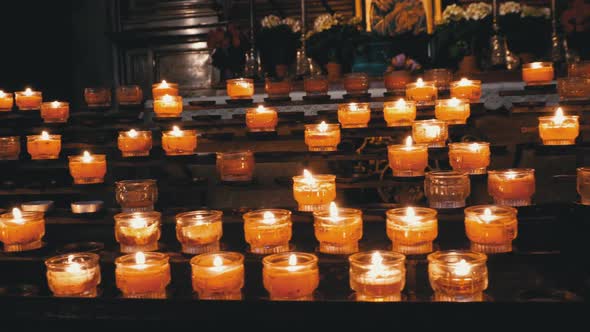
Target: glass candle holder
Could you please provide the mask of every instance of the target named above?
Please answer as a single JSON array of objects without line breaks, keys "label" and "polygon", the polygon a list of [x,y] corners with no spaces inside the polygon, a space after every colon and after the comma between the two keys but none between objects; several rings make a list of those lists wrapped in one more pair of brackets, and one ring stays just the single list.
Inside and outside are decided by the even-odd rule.
[{"label": "glass candle holder", "polygon": [[290,93],[292,90],[292,82],[288,79],[279,79],[267,78],[265,81],[265,90],[269,98],[285,98],[289,97]]},{"label": "glass candle holder", "polygon": [[161,213],[154,211],[149,212],[140,212],[120,213],[115,215],[115,236],[116,240],[120,245],[120,251],[123,253],[132,253],[144,251],[154,251],[158,250],[158,242],[161,233],[160,228]]},{"label": "glass candle holder", "polygon": [[20,144],[20,136],[8,136],[6,137],[0,137],[0,160],[18,160],[20,153],[21,149]]},{"label": "glass candle holder", "polygon": [[163,95],[178,96],[179,94],[179,87],[177,83],[169,83],[164,80],[160,83],[157,83],[152,85],[152,95],[154,100],[158,98],[165,96]]},{"label": "glass candle holder", "polygon": [[539,133],[544,145],[573,145],[579,133],[579,116],[565,116],[560,107],[556,112],[555,116],[545,116],[539,117]]},{"label": "glass candle holder", "polygon": [[379,302],[392,302],[401,300],[401,292],[405,285],[405,256],[399,253],[387,251],[375,250],[377,251],[362,252],[351,255],[348,259],[350,267],[349,272],[350,288],[356,292],[356,301]]},{"label": "glass candle holder", "polygon": [[41,104],[41,109],[40,114],[43,119],[45,123],[64,123],[68,121],[69,115],[69,103],[57,101],[51,102],[45,102]]},{"label": "glass candle holder", "polygon": [[457,208],[464,207],[466,198],[470,195],[470,182],[468,174],[466,173],[454,171],[435,171],[426,173],[424,187],[425,195],[429,202],[429,207],[443,209],[447,208]]},{"label": "glass candle holder", "polygon": [[449,162],[454,171],[469,173],[468,174],[487,174],[487,168],[490,163],[490,143],[486,142],[458,142],[458,143],[449,143]]},{"label": "glass candle holder", "polygon": [[320,75],[304,77],[304,91],[306,92],[306,96],[311,96],[309,97],[318,96],[323,96],[328,94],[329,87],[329,83],[328,79],[324,76]]},{"label": "glass candle holder", "polygon": [[343,84],[344,88],[348,94],[354,95],[363,94],[367,93],[370,85],[369,80],[369,76],[365,73],[356,72],[356,73],[345,74],[343,78]]},{"label": "glass candle holder", "polygon": [[330,203],[336,199],[336,190],[335,175],[311,175],[311,173],[304,171],[304,176],[293,176],[293,190],[294,198],[298,204],[298,210],[310,212],[327,209]]},{"label": "glass candle holder", "polygon": [[506,169],[504,170],[492,170],[488,171],[488,192],[494,199],[495,205],[518,206],[526,206],[531,205],[532,197],[535,192],[535,180],[534,169]]},{"label": "glass candle holder", "polygon": [[246,126],[250,132],[269,132],[276,131],[276,127],[278,123],[278,114],[275,108],[267,107],[261,105],[256,108],[247,108],[245,117],[246,121]]},{"label": "glass candle holder", "polygon": [[251,99],[254,94],[254,83],[252,79],[246,78],[237,78],[235,79],[228,79],[226,82],[227,95],[233,100],[236,99]]},{"label": "glass candle holder", "polygon": [[440,99],[435,102],[435,115],[436,119],[444,121],[450,124],[465,124],[470,115],[470,105],[468,101],[455,98],[449,99]]},{"label": "glass candle holder", "polygon": [[554,70],[552,62],[533,62],[531,63],[523,64],[522,69],[522,80],[528,85],[543,85],[551,83],[554,77]]},{"label": "glass candle holder", "polygon": [[482,94],[481,84],[481,80],[471,80],[464,78],[458,81],[454,81],[450,83],[450,94],[451,98],[463,99],[467,100],[472,103],[476,103],[479,102]]},{"label": "glass candle holder", "polygon": [[199,295],[199,299],[204,300],[240,300],[242,297],[241,290],[244,285],[244,256],[236,252],[217,252],[213,253],[206,253],[193,257],[190,261],[192,273],[192,282],[193,290]]},{"label": "glass candle holder", "polygon": [[50,135],[44,130],[41,135],[31,135],[27,136],[27,151],[31,156],[31,160],[58,159],[61,149],[61,135]]},{"label": "glass candle holder", "polygon": [[44,261],[47,271],[46,275],[49,288],[55,297],[96,297],[97,293],[97,287],[101,280],[101,275],[99,261],[99,255],[92,253],[71,253],[52,257]]},{"label": "glass candle holder", "polygon": [[400,99],[396,101],[388,101],[384,102],[383,112],[384,118],[386,122],[388,127],[406,126],[410,126],[416,118],[416,103],[412,101],[405,101],[404,99]]},{"label": "glass candle holder", "polygon": [[561,100],[586,100],[590,98],[590,78],[576,77],[569,77],[565,78],[557,78],[558,93]]},{"label": "glass candle holder", "polygon": [[107,167],[106,155],[101,154],[95,155],[91,155],[88,151],[84,151],[83,155],[77,156],[68,156],[69,162],[69,170],[75,184],[90,184],[103,183],[105,175],[106,175]]},{"label": "glass candle holder", "polygon": [[84,93],[84,97],[86,104],[90,107],[107,107],[111,106],[111,92],[110,88],[98,87],[92,88],[85,88]]},{"label": "glass candle holder", "polygon": [[392,242],[392,250],[407,255],[417,255],[432,252],[433,248],[433,241],[438,237],[438,228],[437,211],[429,208],[413,207],[401,208],[391,209],[386,212],[386,232],[388,237]]},{"label": "glass candle holder", "polygon": [[221,181],[228,182],[237,182],[252,181],[254,172],[255,162],[253,153],[250,151],[239,151],[235,152],[218,152],[216,155],[216,167]]},{"label": "glass candle holder", "polygon": [[139,85],[126,85],[124,86],[118,86],[116,92],[117,100],[120,105],[140,105],[143,100],[143,91]]},{"label": "glass candle holder", "polygon": [[319,278],[318,259],[315,255],[307,253],[291,252],[274,254],[264,257],[262,261],[263,265],[263,283],[264,287],[268,292],[271,300],[275,301],[280,300],[294,301],[309,300],[313,300],[313,294],[319,285]]},{"label": "glass candle holder", "polygon": [[337,147],[341,140],[340,127],[338,124],[327,124],[323,122],[319,124],[311,124],[305,125],[304,137],[305,143],[308,147],[309,151],[318,152],[337,151]]},{"label": "glass candle holder", "polygon": [[406,98],[411,101],[415,101],[419,105],[425,104],[432,103],[437,99],[438,93],[435,83],[430,81],[426,82],[420,78],[414,83],[408,83],[406,86]]},{"label": "glass candle holder", "polygon": [[453,78],[452,72],[448,69],[444,68],[436,68],[430,69],[425,71],[424,76],[424,80],[433,82],[438,89],[448,89]]},{"label": "glass candle holder", "polygon": [[153,211],[158,198],[158,189],[156,180],[150,179],[144,180],[124,180],[115,182],[115,192],[116,200],[121,207],[122,212],[140,212]]},{"label": "glass candle holder", "polygon": [[580,196],[580,200],[581,204],[586,205],[590,205],[590,167],[581,167],[577,169],[577,191]]},{"label": "glass candle holder", "polygon": [[152,148],[152,131],[139,131],[132,129],[128,131],[119,131],[118,136],[118,143],[117,141],[118,149],[121,151],[122,157],[132,157],[149,156],[150,152]]},{"label": "glass candle holder", "polygon": [[344,208],[339,208],[332,202],[328,211],[316,211],[313,213],[314,217],[314,230],[315,236],[319,243],[319,252],[329,254],[350,254],[358,251],[358,241],[362,238],[363,228],[362,211],[358,209]]},{"label": "glass candle holder", "polygon": [[222,221],[223,211],[211,210],[197,210],[188,212],[182,213],[176,215],[176,236],[182,247],[182,252],[188,254],[198,254],[216,251],[220,250],[220,240],[223,234]]},{"label": "glass candle holder", "polygon": [[181,130],[174,125],[173,130],[167,131],[162,132],[162,146],[167,156],[192,155],[196,153],[197,143],[197,135],[196,130]]},{"label": "glass candle holder", "polygon": [[424,144],[413,144],[410,136],[408,138],[405,144],[393,145],[388,145],[388,158],[390,167],[394,176],[405,177],[410,177],[423,176],[425,168],[428,166],[428,147]]},{"label": "glass candle holder", "polygon": [[289,242],[292,236],[292,229],[291,212],[287,210],[275,209],[265,209],[263,210],[252,211],[243,215],[245,240],[250,246],[250,252],[257,254],[268,254],[289,251]]},{"label": "glass candle holder", "polygon": [[438,147],[445,147],[448,136],[448,127],[446,122],[439,120],[431,119],[429,120],[424,120],[414,121],[412,125],[412,136],[415,142],[419,144],[427,144],[429,148]]},{"label": "glass candle holder", "polygon": [[17,106],[19,110],[39,110],[41,106],[42,102],[42,92],[38,91],[32,91],[29,87],[24,91],[19,91],[15,92],[15,101]]},{"label": "glass candle holder", "polygon": [[590,61],[582,61],[578,62],[568,63],[568,77],[577,77],[586,78],[590,79]]},{"label": "glass candle holder", "polygon": [[155,115],[159,118],[164,118],[177,117],[181,116],[183,109],[183,105],[182,96],[177,96],[165,95],[155,99],[153,107]]},{"label": "glass candle holder", "polygon": [[512,242],[517,236],[517,209],[505,206],[483,205],[469,207],[465,209],[465,226],[466,234],[471,242],[471,250],[488,254],[510,252],[512,251]]},{"label": "glass candle holder", "polygon": [[17,252],[37,249],[42,246],[42,239],[45,234],[45,224],[44,213],[40,212],[22,212],[19,208],[14,208],[11,212],[0,215],[0,240],[3,244],[5,252]]},{"label": "glass candle holder", "polygon": [[13,93],[5,92],[2,90],[0,90],[0,111],[11,111],[13,107],[14,101]]},{"label": "glass candle holder", "polygon": [[488,273],[486,264],[487,256],[482,253],[467,251],[439,251],[428,255],[428,272],[430,284],[434,292],[434,301],[459,302],[483,301],[483,291],[487,289],[488,283]]},{"label": "glass candle holder", "polygon": [[116,268],[115,275],[116,286],[121,292],[124,298],[154,298],[161,299],[166,298],[166,288],[171,280],[169,258],[167,254],[155,252],[138,252],[134,254],[130,254],[118,257],[115,261]]},{"label": "glass candle holder", "polygon": [[406,86],[411,80],[411,75],[409,71],[405,70],[397,70],[395,71],[389,71],[384,74],[384,86],[388,92],[394,92],[400,90],[404,90]]},{"label": "glass candle holder", "polygon": [[371,118],[371,111],[369,103],[349,103],[345,104],[338,104],[338,120],[342,128],[366,128]]}]

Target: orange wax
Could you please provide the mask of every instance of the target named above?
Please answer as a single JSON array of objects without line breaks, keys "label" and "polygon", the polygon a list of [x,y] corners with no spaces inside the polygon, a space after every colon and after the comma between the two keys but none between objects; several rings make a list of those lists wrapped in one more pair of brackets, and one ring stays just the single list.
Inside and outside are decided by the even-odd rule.
[{"label": "orange wax", "polygon": [[482,94],[481,89],[481,85],[471,84],[467,83],[464,85],[456,84],[452,84],[450,90],[450,94],[451,98],[464,99],[468,100],[473,103],[479,102]]},{"label": "orange wax", "polygon": [[122,246],[128,246],[132,247],[139,246],[147,246],[151,244],[157,243],[160,237],[160,229],[158,223],[154,223],[145,227],[136,228],[128,226],[123,226],[115,227],[115,238],[118,243]]},{"label": "orange wax", "polygon": [[247,99],[251,98],[254,94],[254,85],[253,80],[249,79],[232,79],[227,81],[226,85],[227,91],[227,95],[232,99]]},{"label": "orange wax", "polygon": [[440,100],[436,100],[435,111],[435,115],[436,119],[447,122],[453,124],[464,124],[470,115],[470,105],[465,101],[461,100],[454,98],[456,99]]},{"label": "orange wax", "polygon": [[336,147],[340,142],[340,132],[315,133],[305,134],[305,144],[311,149],[318,147],[318,148],[325,147]]},{"label": "orange wax", "polygon": [[200,298],[209,298],[218,295],[229,295],[239,293],[244,284],[244,276],[243,255],[236,253],[219,252],[219,253],[204,254],[191,259],[192,275],[192,282],[193,290],[198,293]]},{"label": "orange wax", "polygon": [[316,239],[321,243],[342,244],[348,244],[352,242],[358,242],[362,237],[363,232],[362,227],[362,218],[354,218],[354,220],[343,220],[340,222],[335,222],[331,224],[327,223],[315,223],[314,231]]},{"label": "orange wax", "polygon": [[490,195],[496,199],[507,200],[527,200],[535,193],[535,181],[534,174],[517,175],[516,177],[510,177],[501,173],[489,172],[488,181],[488,190]]},{"label": "orange wax", "polygon": [[6,93],[1,90],[0,91],[0,111],[8,111],[12,110],[13,105],[14,101],[12,93]]},{"label": "orange wax", "polygon": [[[129,255],[118,257],[116,261],[117,266],[115,273],[116,283],[118,288],[124,295],[129,296],[154,293],[163,293],[170,282],[171,278],[170,273],[170,268],[167,257],[161,261],[151,262],[149,260],[144,264],[136,264],[132,262],[128,262],[125,264],[117,262],[121,259]],[[167,256],[160,253],[146,253],[147,258],[152,255]]]},{"label": "orange wax", "polygon": [[268,108],[260,107],[257,109],[248,109],[245,116],[247,128],[251,131],[274,131],[278,123],[278,114],[274,108]]},{"label": "orange wax", "polygon": [[434,101],[437,97],[437,90],[435,86],[431,85],[424,85],[426,86],[418,87],[420,86],[408,87],[406,90],[406,98],[413,101],[425,103],[426,102],[430,102]]},{"label": "orange wax", "polygon": [[61,135],[36,135],[34,136],[28,136],[27,143],[27,150],[33,160],[46,159],[58,159],[61,149]]},{"label": "orange wax", "polygon": [[20,222],[12,217],[12,213],[5,213],[0,220],[0,241],[4,243],[5,249],[12,246],[16,247],[38,242],[38,248],[40,245],[40,241],[45,234],[45,224],[44,215],[41,213],[29,213],[23,212],[23,218]]},{"label": "orange wax", "polygon": [[314,77],[309,77],[304,79],[304,90],[307,95],[324,95],[328,93],[329,87],[329,82],[325,77],[321,76],[316,76]]},{"label": "orange wax", "polygon": [[182,96],[177,96],[165,95],[154,100],[154,111],[157,117],[179,117],[183,110]]},{"label": "orange wax", "polygon": [[388,154],[389,164],[395,176],[420,176],[424,175],[424,171],[428,164],[428,149],[426,145],[413,145],[409,146],[403,145],[393,145],[388,148]]},{"label": "orange wax", "polygon": [[163,133],[162,140],[162,146],[167,155],[179,155],[194,154],[197,147],[197,138],[195,130],[186,130],[175,132],[175,130]]},{"label": "orange wax", "polygon": [[41,116],[45,122],[66,122],[69,117],[69,103],[63,102],[53,101],[55,102],[48,102],[42,103],[41,108]]},{"label": "orange wax", "polygon": [[199,246],[209,244],[220,240],[222,236],[222,222],[214,222],[210,223],[194,223],[187,225],[176,224],[176,236],[181,244],[191,246]]},{"label": "orange wax", "polygon": [[384,102],[383,115],[386,122],[388,126],[401,126],[410,125],[415,120],[416,116],[416,106],[415,102],[411,101],[407,101],[407,102],[402,99],[394,102]]},{"label": "orange wax", "polygon": [[[315,175],[313,183],[305,183],[301,177],[294,177],[295,182],[293,188],[294,199],[298,202],[299,205],[326,205],[331,202],[336,198],[336,186],[334,181],[335,177],[328,175]],[[325,176],[329,180],[322,180]]]},{"label": "orange wax", "polygon": [[128,131],[126,132],[119,132],[118,141],[118,147],[124,157],[131,156],[147,156],[152,147],[152,137],[151,132],[147,131]]},{"label": "orange wax", "polygon": [[32,91],[28,96],[26,91],[17,93],[16,97],[16,101],[17,107],[21,110],[33,110],[40,109],[42,102],[42,96],[40,92]]},{"label": "orange wax", "polygon": [[481,244],[485,244],[500,245],[513,240],[517,235],[517,219],[512,216],[509,220],[502,220],[502,218],[493,218],[489,223],[483,223],[479,220],[467,217],[466,217],[465,222],[466,236],[473,242]]},{"label": "orange wax", "polygon": [[554,70],[552,64],[538,63],[531,63],[523,65],[522,74],[522,78],[525,83],[529,85],[532,84],[545,84],[549,83],[553,80],[554,76]]},{"label": "orange wax", "polygon": [[245,240],[250,246],[250,251],[254,253],[263,254],[274,253],[288,250],[288,245],[292,235],[292,231],[291,212],[287,210],[273,209],[265,209],[246,213],[243,217],[244,221],[244,228]]},{"label": "orange wax", "polygon": [[576,117],[576,121],[568,121],[560,124],[556,124],[549,121],[540,123],[539,128],[539,133],[541,138],[545,144],[551,144],[551,141],[556,142],[564,142],[564,144],[574,144],[576,139],[579,134],[579,124]]},{"label": "orange wax", "polygon": [[351,103],[349,104],[340,104],[338,107],[338,120],[343,128],[354,128],[367,127],[368,124],[371,118],[371,111],[368,103]]},{"label": "orange wax", "polygon": [[488,143],[451,143],[449,146],[449,162],[454,171],[463,171],[472,174],[482,174],[484,171],[490,164],[490,151]]},{"label": "orange wax", "polygon": [[436,219],[435,219],[423,222],[418,222],[417,224],[395,225],[387,224],[386,233],[389,239],[397,245],[409,246],[413,246],[424,243],[433,241],[438,237],[438,232]]},{"label": "orange wax", "polygon": [[268,225],[268,226],[245,223],[244,225],[245,241],[253,247],[278,246],[289,242],[292,236],[292,232],[291,227],[284,227],[284,225]]},{"label": "orange wax", "polygon": [[[267,256],[263,259],[263,285],[270,295],[271,299],[280,300],[293,300],[310,298],[319,285],[319,270],[317,266],[317,257],[311,254],[295,253],[284,253]],[[286,258],[294,255],[298,257],[296,263],[291,265],[288,258]],[[302,260],[306,261],[299,263]]]},{"label": "orange wax", "polygon": [[154,100],[158,98],[165,96],[163,95],[178,96],[179,94],[178,83],[168,83],[165,81],[160,82],[162,83],[153,84],[152,87],[152,95],[154,99]]},{"label": "orange wax", "polygon": [[92,155],[92,159],[88,161],[84,161],[83,158],[78,156],[74,157],[70,156],[69,165],[69,170],[71,175],[74,179],[74,184],[97,183],[102,183],[106,174],[107,163],[105,155]]}]

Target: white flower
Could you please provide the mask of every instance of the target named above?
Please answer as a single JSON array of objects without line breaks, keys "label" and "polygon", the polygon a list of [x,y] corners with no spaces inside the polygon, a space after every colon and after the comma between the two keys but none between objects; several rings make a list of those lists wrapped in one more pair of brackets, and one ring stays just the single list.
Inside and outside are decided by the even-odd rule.
[{"label": "white flower", "polygon": [[451,21],[459,21],[467,18],[465,12],[463,8],[455,4],[453,4],[446,7],[442,14],[444,23],[448,23]]},{"label": "white flower", "polygon": [[524,5],[523,4],[522,9],[521,17],[543,17],[547,19],[549,19],[551,14],[551,12],[549,8],[545,7],[540,7]]},{"label": "white flower", "polygon": [[465,12],[467,19],[472,20],[480,20],[486,17],[491,14],[492,8],[492,6],[486,3],[480,2],[476,3],[473,3],[468,6],[466,11]]},{"label": "white flower", "polygon": [[500,4],[499,11],[499,15],[516,14],[521,13],[522,9],[520,3],[518,3],[513,1],[510,1]]},{"label": "white flower", "polygon": [[316,18],[314,22],[314,26],[313,30],[316,32],[320,32],[324,30],[330,29],[333,25],[336,25],[337,21],[332,15],[328,14],[322,14]]},{"label": "white flower", "polygon": [[281,24],[281,20],[278,16],[274,15],[268,15],[261,20],[261,24],[263,28],[272,28],[277,26]]}]

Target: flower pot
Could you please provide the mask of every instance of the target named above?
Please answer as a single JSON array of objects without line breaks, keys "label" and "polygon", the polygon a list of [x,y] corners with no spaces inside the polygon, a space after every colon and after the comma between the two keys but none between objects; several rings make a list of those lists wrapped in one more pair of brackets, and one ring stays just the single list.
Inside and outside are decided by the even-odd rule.
[{"label": "flower pot", "polygon": [[287,77],[288,71],[288,65],[284,64],[277,64],[275,67],[275,73],[277,78],[283,78]]},{"label": "flower pot", "polygon": [[328,75],[328,80],[332,82],[337,81],[341,79],[342,72],[342,68],[341,64],[333,62],[328,62],[326,66],[327,71]]},{"label": "flower pot", "polygon": [[476,56],[464,56],[462,60],[459,63],[458,68],[458,72],[461,73],[471,73],[478,72],[477,60]]}]

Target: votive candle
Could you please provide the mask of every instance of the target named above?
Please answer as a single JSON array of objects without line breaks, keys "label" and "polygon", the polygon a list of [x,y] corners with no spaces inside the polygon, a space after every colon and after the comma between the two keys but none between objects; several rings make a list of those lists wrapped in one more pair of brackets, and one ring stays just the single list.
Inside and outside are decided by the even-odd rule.
[{"label": "votive candle", "polygon": [[134,253],[118,257],[115,261],[116,268],[115,271],[115,277],[116,285],[125,298],[166,298],[166,288],[169,284],[171,280],[170,268],[168,255],[163,253],[153,252],[145,253],[141,252]]},{"label": "votive candle", "polygon": [[405,285],[405,256],[399,253],[387,251],[376,250],[374,251],[356,253],[348,257],[349,265],[349,279],[351,289],[355,291],[356,301],[378,302],[393,302],[401,300],[401,292]]},{"label": "votive candle", "polygon": [[406,98],[411,101],[414,101],[418,104],[424,104],[433,103],[437,99],[438,93],[437,89],[434,82],[426,82],[421,79],[423,78],[419,78],[415,83],[408,83],[406,86]]},{"label": "votive candle", "polygon": [[196,153],[197,143],[197,137],[196,130],[180,130],[178,126],[173,126],[173,130],[162,132],[162,146],[167,156],[192,155]]},{"label": "votive candle", "polygon": [[19,110],[36,110],[40,109],[42,102],[42,92],[38,91],[34,91],[27,87],[24,91],[19,91],[15,92],[15,101],[17,106]]},{"label": "votive candle", "polygon": [[201,254],[192,258],[190,262],[192,273],[192,283],[193,289],[198,295],[200,300],[240,300],[242,297],[241,290],[244,285],[244,256],[236,252],[216,252]]},{"label": "votive candle", "polygon": [[163,118],[177,117],[181,116],[183,109],[183,104],[182,97],[180,96],[165,95],[155,99],[153,107],[154,107],[154,112],[158,118]]},{"label": "votive candle", "polygon": [[493,170],[488,171],[488,192],[494,199],[495,204],[499,205],[516,206],[526,206],[531,205],[532,197],[535,192],[535,169],[530,169],[522,168],[520,169],[515,169]]},{"label": "votive candle", "polygon": [[350,103],[346,104],[338,104],[338,120],[342,128],[363,128],[367,127],[370,121],[371,117],[371,111],[369,103]]},{"label": "votive candle", "polygon": [[323,152],[332,151],[336,151],[339,143],[340,145],[341,136],[339,124],[327,124],[323,121],[319,124],[311,124],[305,125],[304,137],[305,143],[308,147],[309,151],[316,152],[325,151]]},{"label": "votive candle", "polygon": [[46,275],[49,288],[55,297],[96,297],[97,293],[97,287],[101,281],[101,275],[98,255],[93,253],[74,253],[55,256],[44,261],[47,269]]},{"label": "votive candle", "polygon": [[517,236],[518,223],[517,220],[517,210],[513,207],[489,205],[478,205],[469,207],[465,209],[465,226],[466,234],[471,243],[471,250],[488,254],[510,252],[512,251],[512,242]]},{"label": "votive candle", "polygon": [[449,144],[449,161],[453,170],[470,174],[487,174],[487,168],[490,163],[490,144],[487,142],[458,142]]},{"label": "votive candle", "polygon": [[58,159],[61,149],[61,135],[49,135],[47,131],[42,131],[41,135],[31,135],[27,136],[27,150],[30,155],[32,160],[54,159]]},{"label": "votive candle", "polygon": [[278,114],[275,108],[267,107],[262,106],[264,105],[260,105],[256,108],[248,108],[245,115],[246,123],[247,128],[252,132],[264,132],[275,131],[278,123]]},{"label": "votive candle", "polygon": [[143,251],[154,251],[158,249],[158,242],[161,233],[160,228],[161,213],[154,211],[148,212],[128,212],[120,213],[115,215],[115,238],[120,245],[120,251],[124,253],[131,253]]},{"label": "votive candle", "polygon": [[327,209],[329,205],[336,197],[336,188],[335,177],[334,175],[326,174],[314,175],[305,169],[302,176],[293,176],[293,192],[294,198],[297,202],[299,211],[308,211],[308,212]]},{"label": "votive candle", "polygon": [[435,102],[435,115],[436,119],[444,121],[450,124],[465,124],[470,115],[470,103],[466,100],[458,99],[454,97],[450,99],[440,99]]},{"label": "votive candle", "polygon": [[287,210],[277,209],[264,209],[249,212],[243,215],[245,240],[250,246],[250,252],[257,254],[266,254],[283,252],[289,250],[289,242],[292,236],[292,229],[291,212]]},{"label": "votive candle", "polygon": [[45,234],[45,223],[44,214],[40,212],[23,212],[17,208],[13,208],[11,212],[0,215],[0,242],[2,242],[4,247],[4,251],[9,252],[17,252],[37,249],[42,246],[42,239]]},{"label": "votive candle", "polygon": [[410,126],[416,118],[416,103],[413,101],[405,101],[404,99],[400,99],[396,101],[388,101],[384,102],[383,113],[384,119],[389,127],[406,126]]},{"label": "votive candle", "polygon": [[522,80],[528,85],[542,85],[550,83],[554,77],[554,70],[552,62],[533,62],[522,65]]},{"label": "votive candle", "polygon": [[412,125],[412,135],[415,142],[419,144],[427,144],[429,148],[440,147],[444,147],[448,138],[448,127],[446,122],[444,121],[433,119],[428,120],[424,120],[414,121]]},{"label": "votive candle", "polygon": [[40,113],[45,123],[64,123],[68,121],[69,115],[69,103],[57,101],[51,102],[45,102],[41,104],[41,111]]},{"label": "votive candle", "polygon": [[14,101],[13,94],[11,93],[5,92],[2,90],[0,90],[0,111],[11,111],[13,107]]},{"label": "votive candle", "polygon": [[196,210],[177,214],[176,217],[176,236],[182,247],[182,252],[188,254],[198,254],[220,250],[220,240],[223,234],[222,220],[223,212],[215,210]]},{"label": "votive candle", "polygon": [[392,250],[407,255],[417,255],[432,252],[433,248],[433,241],[438,237],[438,226],[437,211],[429,208],[415,207],[399,208],[391,209],[386,212],[386,232],[388,237],[392,242]]},{"label": "votive candle", "polygon": [[288,252],[269,255],[263,258],[263,284],[270,296],[270,300],[285,300],[290,301],[313,300],[313,294],[319,285],[319,279],[318,258],[314,254],[295,252]]},{"label": "votive candle", "polygon": [[488,285],[488,272],[486,263],[487,259],[486,254],[469,251],[438,251],[428,255],[428,272],[430,284],[434,292],[434,301],[457,302],[462,302],[483,301],[483,291],[487,289]]},{"label": "votive candle", "polygon": [[117,141],[118,149],[120,150],[123,157],[132,157],[149,156],[150,152],[152,148],[152,132],[140,130],[131,129],[128,131],[120,131],[118,134],[118,143]]},{"label": "votive candle", "polygon": [[458,81],[451,82],[450,87],[450,97],[460,99],[465,99],[472,103],[476,103],[479,102],[482,94],[481,84],[481,80],[470,80],[466,78],[462,78]]},{"label": "votive candle", "polygon": [[573,145],[579,133],[579,117],[570,115],[570,116],[563,115],[563,109],[559,108],[556,111],[554,116],[547,116],[539,117],[539,133],[544,145]]},{"label": "votive candle", "polygon": [[76,156],[69,156],[69,170],[75,184],[91,184],[102,183],[106,174],[107,166],[106,155],[102,154],[95,155],[91,155],[88,151],[84,151],[82,155]]},{"label": "votive candle", "polygon": [[316,211],[313,213],[314,217],[314,230],[315,236],[319,243],[319,251],[328,254],[350,254],[358,251],[358,241],[362,238],[363,232],[363,228],[362,211],[358,209],[344,208],[338,208],[333,201],[327,211]]},{"label": "votive candle", "polygon": [[238,99],[251,99],[254,94],[254,83],[252,79],[246,78],[237,78],[235,79],[228,79],[226,82],[227,95],[233,100]]}]

